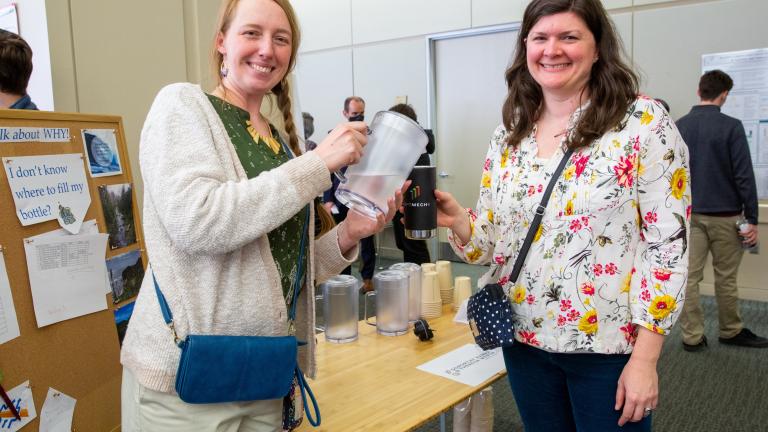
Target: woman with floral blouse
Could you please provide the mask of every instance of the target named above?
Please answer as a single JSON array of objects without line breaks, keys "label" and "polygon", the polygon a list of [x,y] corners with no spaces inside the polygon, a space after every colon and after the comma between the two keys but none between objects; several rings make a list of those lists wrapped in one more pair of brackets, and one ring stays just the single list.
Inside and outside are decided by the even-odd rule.
[{"label": "woman with floral blouse", "polygon": [[[685,145],[667,112],[653,99],[638,95],[637,76],[622,60],[620,42],[600,0],[532,0],[525,12],[513,62],[505,74],[509,92],[503,107],[503,124],[493,133],[484,166],[477,209],[465,211],[451,195],[437,190],[439,225],[450,228],[449,239],[455,251],[469,263],[490,264],[490,270],[480,279],[480,285],[499,281],[508,292],[513,306],[516,344],[503,350],[509,379],[527,431],[650,431],[650,414],[658,405],[657,361],[664,341],[682,309],[687,275],[687,247],[690,206],[688,159]],[[567,147],[575,149],[558,181],[517,282],[508,277],[543,193]]]}]

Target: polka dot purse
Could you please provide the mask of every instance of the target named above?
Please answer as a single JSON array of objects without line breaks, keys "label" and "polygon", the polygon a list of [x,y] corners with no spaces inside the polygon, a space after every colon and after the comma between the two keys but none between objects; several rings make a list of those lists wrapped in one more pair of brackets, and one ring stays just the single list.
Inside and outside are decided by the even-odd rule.
[{"label": "polka dot purse", "polygon": [[467,310],[470,327],[476,343],[485,351],[499,347],[509,346],[514,343],[514,334],[512,310],[510,302],[502,287],[498,284],[489,284],[470,297]]}]

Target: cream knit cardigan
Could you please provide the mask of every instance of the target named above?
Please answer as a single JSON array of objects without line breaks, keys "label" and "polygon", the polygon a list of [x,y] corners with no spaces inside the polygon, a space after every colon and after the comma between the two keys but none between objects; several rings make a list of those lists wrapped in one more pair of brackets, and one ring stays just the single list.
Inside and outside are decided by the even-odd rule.
[{"label": "cream knit cardigan", "polygon": [[[287,313],[276,265],[271,255],[267,233],[275,229],[331,185],[329,169],[313,151],[297,157],[276,168],[248,179],[220,118],[199,86],[181,83],[167,86],[158,93],[142,129],[139,161],[144,184],[143,226],[150,265],[138,296],[121,352],[121,363],[133,373],[143,386],[162,392],[173,392],[180,351],[162,317],[152,280],[153,272],[169,304],[179,337],[189,334],[242,335],[287,335]],[[314,217],[310,216],[309,280],[323,281],[351,263],[339,251],[336,229],[314,240]],[[315,373],[314,350],[314,286],[308,282],[297,304],[297,338],[309,343],[300,349],[299,360],[303,371],[313,377]],[[216,380],[216,364],[211,364],[211,379]]]}]

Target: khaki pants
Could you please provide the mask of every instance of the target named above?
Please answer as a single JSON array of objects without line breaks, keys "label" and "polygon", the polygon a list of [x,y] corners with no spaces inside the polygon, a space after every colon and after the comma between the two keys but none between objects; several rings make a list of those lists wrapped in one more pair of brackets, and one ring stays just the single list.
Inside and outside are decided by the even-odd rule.
[{"label": "khaki pants", "polygon": [[718,308],[719,334],[720,338],[730,338],[735,336],[744,328],[739,312],[737,278],[738,269],[743,255],[742,245],[735,226],[738,216],[722,217],[693,214],[691,220],[689,263],[689,273],[683,312],[680,318],[684,344],[698,344],[704,335],[704,319],[699,296],[699,284],[703,278],[703,271],[708,253],[711,252],[715,284],[714,289]]},{"label": "khaki pants", "polygon": [[282,400],[270,400],[236,403],[204,404],[188,404],[179,399],[178,395],[157,392],[142,386],[128,369],[123,368],[122,387],[121,393],[122,427],[123,432],[149,431],[154,432],[190,432],[194,431],[207,432],[282,432]]}]

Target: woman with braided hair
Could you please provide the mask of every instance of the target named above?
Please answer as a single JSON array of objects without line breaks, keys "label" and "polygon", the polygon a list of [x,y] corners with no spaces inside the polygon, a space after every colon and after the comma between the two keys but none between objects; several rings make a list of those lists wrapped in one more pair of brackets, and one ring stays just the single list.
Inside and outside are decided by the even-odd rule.
[{"label": "woman with braided hair", "polygon": [[[330,172],[359,161],[366,138],[364,122],[342,123],[313,150],[302,154],[293,120],[287,75],[295,63],[300,36],[295,14],[288,0],[223,0],[212,53],[219,83],[209,94],[188,83],[171,84],[160,91],[147,116],[141,136],[140,162],[145,188],[143,221],[150,267],[137,300],[120,357],[124,367],[122,404],[123,430],[174,431],[178,430],[281,431],[282,400],[268,400],[210,405],[194,405],[183,403],[173,391],[180,353],[163,319],[153,283],[153,276],[173,311],[176,334],[183,339],[187,334],[280,336],[292,334],[307,344],[299,348],[299,365],[308,375],[314,376],[314,281],[321,282],[356,260],[358,240],[381,230],[400,204],[401,194],[398,190],[390,201],[388,214],[373,220],[354,212],[341,224],[323,229],[315,239],[313,199],[330,185]],[[274,95],[284,119],[287,141],[260,113],[270,93]],[[302,281],[294,321],[288,321],[287,309],[293,301],[294,280]]]}]

